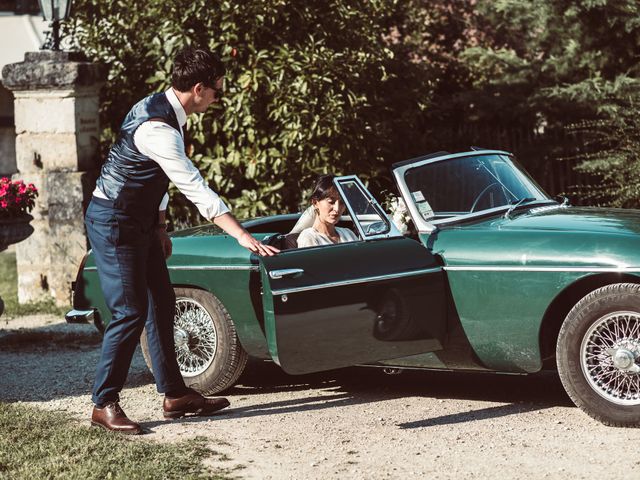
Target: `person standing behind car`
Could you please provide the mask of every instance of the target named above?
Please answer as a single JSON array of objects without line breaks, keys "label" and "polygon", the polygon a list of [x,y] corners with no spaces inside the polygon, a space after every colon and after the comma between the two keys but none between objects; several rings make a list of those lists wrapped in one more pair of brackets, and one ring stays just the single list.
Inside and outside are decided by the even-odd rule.
[{"label": "person standing behind car", "polygon": [[103,166],[86,215],[85,222],[90,243],[93,250],[103,293],[112,317],[105,332],[92,395],[94,406],[90,423],[109,430],[132,434],[142,433],[142,427],[129,419],[119,405],[119,394],[124,385],[136,345],[145,325],[154,376],[158,392],[165,394],[163,405],[165,418],[177,418],[189,413],[208,415],[229,405],[228,399],[205,397],[186,387],[179,370],[175,353],[173,331],[175,299],[166,264],[172,250],[171,241],[166,232],[165,215],[168,202],[167,190],[170,180],[195,205],[203,216],[222,228],[242,246],[257,254],[269,256],[279,251],[254,239],[238,222],[218,195],[210,189],[198,170],[185,154],[183,131],[188,114],[205,112],[211,104],[220,102],[223,89],[224,66],[217,56],[204,48],[185,48],[176,55],[171,78],[172,86],[166,92],[150,95],[134,105],[125,118],[116,141],[113,145]]}]

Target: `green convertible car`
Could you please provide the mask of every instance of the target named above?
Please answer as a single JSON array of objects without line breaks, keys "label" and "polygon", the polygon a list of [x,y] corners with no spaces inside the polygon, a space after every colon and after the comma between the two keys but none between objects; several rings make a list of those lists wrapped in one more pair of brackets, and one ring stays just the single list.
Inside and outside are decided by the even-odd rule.
[{"label": "green convertible car", "polygon": [[[306,219],[298,213],[247,220],[243,225],[256,237],[283,250],[277,256],[261,258],[251,254],[213,225],[195,227],[172,233],[173,253],[168,264],[176,294],[175,347],[182,374],[189,385],[209,395],[224,390],[235,384],[250,356],[274,360],[286,373],[301,374],[357,365],[397,368],[489,371],[527,374],[556,367],[569,396],[585,412],[604,423],[617,426],[640,426],[640,211],[578,207],[550,198],[517,164],[509,153],[500,151],[478,150],[455,154],[433,154],[395,164],[392,171],[407,214],[390,217],[356,176],[337,177],[334,182],[348,208],[341,224],[358,233],[359,241],[298,249],[295,240]],[[103,299],[95,265],[90,251],[81,265],[74,287],[74,310],[67,315],[68,322],[89,321],[102,330],[111,319]],[[144,333],[140,341],[147,357]]]}]

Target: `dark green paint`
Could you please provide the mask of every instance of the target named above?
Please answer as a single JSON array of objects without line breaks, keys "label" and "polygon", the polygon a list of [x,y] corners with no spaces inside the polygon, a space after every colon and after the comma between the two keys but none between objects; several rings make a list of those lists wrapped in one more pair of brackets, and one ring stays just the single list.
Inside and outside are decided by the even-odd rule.
[{"label": "dark green paint", "polygon": [[[312,281],[319,283],[349,278],[352,274],[384,274],[421,268],[434,264],[424,261],[427,247],[440,257],[446,268],[459,266],[462,270],[447,270],[446,277],[451,293],[453,310],[449,315],[449,337],[444,350],[419,354],[381,362],[392,365],[433,368],[484,368],[514,372],[533,372],[541,367],[539,340],[541,324],[550,302],[577,281],[600,270],[622,270],[635,267],[636,271],[629,273],[640,278],[640,211],[570,207],[549,209],[522,209],[513,213],[511,219],[495,216],[444,227],[429,236],[421,236],[422,245],[415,243],[403,254],[388,255],[399,242],[413,242],[408,239],[392,239],[330,247],[286,251],[268,260],[269,268],[290,268],[298,259],[315,272]],[[268,287],[262,295],[259,271],[240,270],[220,271],[170,270],[174,284],[209,290],[222,301],[235,323],[241,342],[250,355],[267,358],[270,350],[273,357],[278,358],[277,330],[267,344],[263,314],[264,304],[267,326],[272,325],[274,300]],[[258,261],[228,236],[215,234],[216,228],[197,227],[174,235],[174,252],[168,266],[197,267],[205,265],[258,268]],[[84,271],[86,304],[77,307],[97,307],[105,324],[109,319],[95,271]],[[327,317],[340,318],[327,312],[328,304],[317,308],[303,323],[313,336],[323,335],[322,323]],[[284,280],[273,287],[279,289],[305,285],[305,278]],[[367,245],[376,245],[359,264],[352,261]],[[328,332],[323,340],[330,350],[338,344]],[[306,333],[295,327],[288,344]],[[256,220],[256,227],[268,232],[268,220]],[[552,268],[560,271],[525,271],[529,268]],[[465,267],[485,267],[485,271],[463,270]],[[468,349],[458,352],[454,350],[466,342]],[[454,323],[459,319],[460,331],[452,331]],[[94,267],[93,260],[90,256],[85,266]],[[499,271],[506,267],[524,271]],[[579,272],[563,271],[571,268],[581,268]],[[298,304],[317,302],[308,298]]]},{"label": "dark green paint", "polygon": [[[200,235],[193,237],[177,237],[173,239],[174,246],[173,253],[168,262],[171,280],[174,285],[202,289],[213,293],[224,304],[235,324],[241,344],[250,355],[262,358],[268,358],[265,337],[261,326],[262,308],[259,292],[259,273],[256,261],[247,250],[239,246],[234,238],[224,235],[213,236]],[[103,323],[107,326],[112,316],[105,305],[96,270],[84,270],[86,305],[75,305],[79,308],[93,307],[98,309]],[[171,267],[200,267],[204,265],[217,266],[232,266],[246,267],[247,270],[176,270]],[[92,256],[90,254],[85,267],[96,267]],[[265,236],[257,234],[258,239]],[[250,291],[255,293],[249,296]],[[248,270],[253,267],[255,271]]]},{"label": "dark green paint", "polygon": [[[589,269],[615,269],[623,267],[640,267],[640,212],[627,210],[608,210],[571,207],[520,213],[516,214],[513,219],[495,217],[469,224],[448,227],[422,238],[423,244],[432,246],[433,251],[442,257],[446,267],[496,267],[495,271],[470,271],[448,270],[447,277],[462,326],[474,350],[485,366],[492,369],[506,371],[534,372],[541,368],[539,331],[547,308],[557,295],[576,281],[592,273]],[[556,268],[561,271],[525,271],[528,268],[545,268]],[[520,268],[524,271],[499,271],[500,267]],[[561,270],[571,268],[585,269],[577,272]]]},{"label": "dark green paint", "polygon": [[[343,367],[355,364],[393,358],[441,349],[446,331],[445,288],[443,274],[432,255],[417,242],[404,238],[379,241],[350,243],[331,246],[288,251],[274,257],[267,257],[260,260],[264,267],[262,274],[265,296],[265,326],[271,355],[286,372],[294,375]],[[271,280],[266,272],[291,268],[304,269],[303,274]],[[386,278],[393,274],[405,274],[431,268],[435,271],[397,278]],[[329,284],[337,281],[349,284],[308,290],[303,289]],[[284,294],[276,294],[277,290],[302,289]]]}]

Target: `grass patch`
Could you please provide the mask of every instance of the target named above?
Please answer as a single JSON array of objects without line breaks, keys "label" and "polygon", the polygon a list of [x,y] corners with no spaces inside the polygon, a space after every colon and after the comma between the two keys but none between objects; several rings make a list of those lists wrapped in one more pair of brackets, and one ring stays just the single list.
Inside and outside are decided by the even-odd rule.
[{"label": "grass patch", "polygon": [[18,303],[17,288],[17,279],[16,258],[14,252],[2,252],[0,255],[0,296],[4,302],[5,306],[5,310],[2,316],[7,318],[11,317],[35,314],[50,314],[63,316],[71,307],[59,307],[55,305],[53,299],[45,301],[22,304]]},{"label": "grass patch", "polygon": [[204,465],[203,461],[215,454],[206,447],[206,439],[201,437],[177,443],[163,444],[127,437],[100,429],[80,426],[62,414],[48,412],[17,404],[0,403],[0,478],[23,479],[48,478],[65,479],[205,479],[231,479],[225,472],[213,471]]}]

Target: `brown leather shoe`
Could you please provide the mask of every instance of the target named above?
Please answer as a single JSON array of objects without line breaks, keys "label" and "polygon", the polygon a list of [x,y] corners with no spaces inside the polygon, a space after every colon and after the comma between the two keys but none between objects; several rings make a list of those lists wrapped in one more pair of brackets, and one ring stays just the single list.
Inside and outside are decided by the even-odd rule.
[{"label": "brown leather shoe", "polygon": [[188,393],[179,397],[169,397],[165,396],[163,404],[164,418],[175,419],[183,417],[188,413],[198,416],[205,416],[210,415],[230,405],[230,403],[226,398],[220,397],[205,397],[199,393],[192,389],[188,389]]},{"label": "brown leather shoe", "polygon": [[142,433],[142,429],[140,425],[130,420],[126,415],[117,402],[109,402],[102,408],[95,406],[92,413],[91,422],[92,426],[98,426],[110,431],[113,431],[125,434],[137,435]]}]

